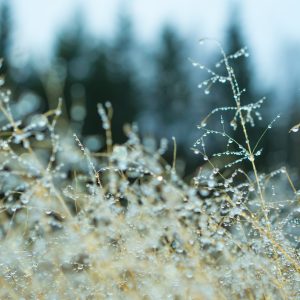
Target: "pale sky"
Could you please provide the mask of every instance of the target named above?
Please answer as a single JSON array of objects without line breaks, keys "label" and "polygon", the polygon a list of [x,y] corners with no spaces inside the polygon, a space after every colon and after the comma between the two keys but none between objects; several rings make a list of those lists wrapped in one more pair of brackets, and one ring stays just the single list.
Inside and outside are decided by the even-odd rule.
[{"label": "pale sky", "polygon": [[[240,7],[240,12],[238,16],[245,31],[246,42],[250,49],[250,53],[255,64],[260,66],[259,78],[267,86],[285,76],[278,68],[289,58],[285,55],[287,47],[291,56],[291,49],[300,49],[300,0],[294,0],[179,0],[164,0],[158,1],[146,0],[11,0],[14,6],[15,20],[17,27],[15,38],[17,42],[14,51],[21,62],[33,56],[44,59],[48,54],[57,32],[66,24],[70,25],[75,8],[79,5],[85,16],[87,26],[93,34],[98,35],[112,36],[115,25],[120,8],[125,8],[133,18],[134,28],[138,38],[143,42],[148,43],[154,42],[158,37],[161,26],[165,23],[173,23],[189,44],[195,43],[195,48],[200,37],[212,37],[222,41],[226,28],[226,22],[230,16],[229,12],[232,3],[238,3]],[[300,53],[295,51],[295,55],[300,61]]]}]

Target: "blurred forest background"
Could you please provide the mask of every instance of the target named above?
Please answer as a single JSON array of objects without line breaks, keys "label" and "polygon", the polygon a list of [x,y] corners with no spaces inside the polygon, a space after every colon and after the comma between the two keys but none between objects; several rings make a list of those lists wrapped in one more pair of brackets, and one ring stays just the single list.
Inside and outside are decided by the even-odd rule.
[{"label": "blurred forest background", "polygon": [[[203,162],[201,157],[194,154],[191,148],[200,133],[195,126],[216,106],[230,106],[233,100],[230,89],[223,85],[213,87],[209,95],[197,88],[198,84],[206,78],[206,74],[193,67],[188,58],[192,57],[211,67],[220,59],[220,53],[214,50],[201,56],[201,49],[196,43],[198,36],[192,41],[188,41],[172,25],[167,25],[162,28],[158,43],[150,49],[142,45],[134,33],[132,21],[129,12],[120,11],[116,31],[111,39],[100,37],[96,40],[90,36],[79,10],[74,15],[68,26],[62,29],[56,40],[50,67],[37,69],[36,64],[30,63],[20,68],[14,61],[14,55],[10,52],[14,30],[13,11],[9,1],[2,1],[0,9],[0,56],[5,60],[1,69],[1,77],[5,76],[5,86],[11,89],[13,101],[19,102],[19,117],[31,111],[44,112],[56,106],[58,97],[63,97],[65,126],[70,127],[83,139],[85,145],[93,151],[99,151],[104,144],[101,122],[97,112],[97,103],[111,101],[114,111],[112,129],[114,143],[121,143],[126,140],[123,130],[124,124],[136,122],[143,137],[154,136],[158,142],[163,136],[170,141],[169,160],[172,156],[172,148],[171,137],[175,135],[178,146],[178,155],[186,161],[185,172],[189,173]],[[283,117],[273,127],[264,138],[261,145],[263,149],[262,156],[257,160],[261,170],[266,171],[285,165],[300,171],[300,135],[289,134],[289,129],[300,121],[299,81],[300,67],[290,72],[289,88],[292,93],[292,100],[285,105],[278,105],[278,109],[274,108],[274,101],[283,95],[276,94],[276,90],[263,90],[255,80],[256,72],[250,58],[241,58],[233,62],[240,86],[247,90],[245,102],[254,102],[266,95],[268,99],[262,109],[263,120],[256,123],[255,130],[251,130],[252,140],[256,140],[277,113],[283,113]],[[236,17],[229,16],[226,33],[222,42],[227,53],[231,54],[248,44],[244,37],[243,28]],[[211,146],[214,152],[222,149],[218,141],[212,141]],[[291,55],[299,50],[290,46]],[[282,68],[289,68],[286,63]],[[235,8],[231,14],[236,14]],[[289,61],[290,66],[294,63]]]}]

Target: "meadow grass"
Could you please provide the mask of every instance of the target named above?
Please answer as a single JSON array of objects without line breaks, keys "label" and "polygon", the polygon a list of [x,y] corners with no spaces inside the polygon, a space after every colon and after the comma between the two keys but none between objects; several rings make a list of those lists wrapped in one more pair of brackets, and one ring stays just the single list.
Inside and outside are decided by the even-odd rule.
[{"label": "meadow grass", "polygon": [[[0,96],[1,125],[0,132],[0,251],[0,299],[300,299],[299,229],[300,223],[299,193],[285,167],[268,174],[259,173],[255,164],[261,153],[259,146],[264,135],[279,117],[273,119],[257,141],[250,141],[247,127],[255,125],[255,118],[262,119],[259,111],[265,99],[243,106],[243,92],[230,64],[231,60],[248,54],[245,48],[232,55],[226,56],[221,46],[215,42],[223,57],[213,69],[192,60],[193,65],[208,73],[209,78],[201,84],[207,94],[215,83],[229,84],[233,93],[232,106],[214,109],[199,125],[200,136],[192,148],[196,155],[203,155],[204,163],[189,181],[181,179],[176,170],[176,142],[174,138],[174,157],[172,165],[163,159],[167,146],[164,139],[157,149],[146,139],[141,138],[135,126],[126,126],[127,143],[114,146],[111,132],[112,108],[109,103],[99,104],[98,110],[106,135],[106,149],[99,153],[89,151],[78,136],[62,132],[57,128],[63,100],[58,101],[57,108],[45,113],[18,117],[18,103],[11,102],[9,90],[2,89]],[[223,152],[207,153],[206,146],[211,135],[225,140]],[[229,131],[239,129],[243,132],[243,142],[236,140]],[[241,161],[251,164],[252,172],[247,172],[240,167]],[[209,127],[211,119],[217,116],[220,121]],[[227,124],[225,113],[231,114],[232,120]]]}]

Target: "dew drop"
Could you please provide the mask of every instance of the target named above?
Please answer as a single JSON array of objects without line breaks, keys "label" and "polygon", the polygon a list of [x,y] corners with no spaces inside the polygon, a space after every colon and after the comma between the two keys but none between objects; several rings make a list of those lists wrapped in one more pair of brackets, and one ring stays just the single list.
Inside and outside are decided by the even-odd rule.
[{"label": "dew drop", "polygon": [[158,182],[159,181],[162,181],[163,179],[163,175],[162,177],[161,175],[157,177]]},{"label": "dew drop", "polygon": [[298,126],[294,126],[294,127],[290,129],[290,133],[291,132],[295,133],[299,131],[299,126],[300,128],[299,124]]},{"label": "dew drop", "polygon": [[249,155],[248,157],[249,161],[253,162],[255,159],[253,155]]}]

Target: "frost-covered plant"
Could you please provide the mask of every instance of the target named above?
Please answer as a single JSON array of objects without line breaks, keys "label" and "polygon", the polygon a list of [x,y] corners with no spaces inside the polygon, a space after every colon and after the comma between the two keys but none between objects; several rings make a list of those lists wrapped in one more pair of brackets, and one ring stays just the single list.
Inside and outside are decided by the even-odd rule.
[{"label": "frost-covered plant", "polygon": [[[135,126],[126,128],[128,139],[124,145],[114,145],[111,139],[111,127],[112,109],[109,103],[99,105],[98,110],[106,133],[107,147],[102,153],[91,153],[76,134],[73,138],[60,136],[56,128],[61,109],[61,100],[55,110],[19,119],[11,107],[19,105],[10,103],[9,92],[2,90],[0,96],[1,125],[0,138],[0,269],[0,299],[299,299],[299,231],[300,217],[299,196],[286,170],[282,169],[267,175],[258,173],[255,164],[258,149],[250,146],[246,125],[253,122],[252,114],[260,107],[262,101],[243,106],[240,99],[241,93],[229,62],[237,55],[227,57],[222,51],[224,58],[219,64],[225,64],[228,75],[221,77],[206,67],[212,77],[208,82],[229,82],[233,88],[235,106],[214,110],[211,115],[226,111],[234,111],[235,126],[243,126],[246,142],[245,146],[231,138],[221,118],[221,130],[210,130],[202,123],[201,129],[204,133],[194,146],[194,152],[202,152],[212,169],[202,167],[190,183],[182,180],[176,172],[176,146],[173,165],[166,163],[163,158],[167,145],[163,139],[158,149],[149,139],[141,139]],[[233,163],[226,167],[232,169],[231,174],[227,176],[217,168],[205,149],[205,138],[213,134],[226,138],[228,150],[215,156],[222,157],[228,151],[246,158],[253,165],[254,175],[247,174]],[[292,187],[291,192],[285,191],[288,184]],[[235,145],[239,150],[228,149]]]}]

